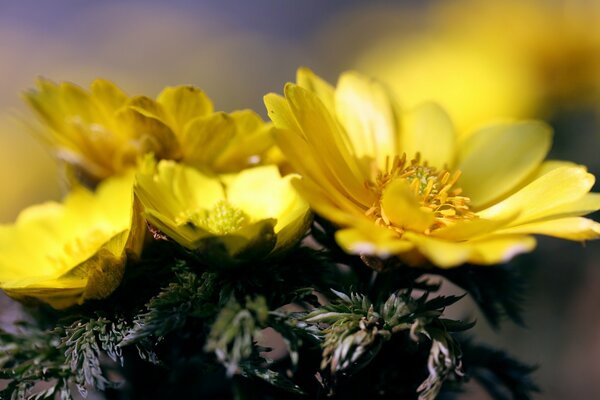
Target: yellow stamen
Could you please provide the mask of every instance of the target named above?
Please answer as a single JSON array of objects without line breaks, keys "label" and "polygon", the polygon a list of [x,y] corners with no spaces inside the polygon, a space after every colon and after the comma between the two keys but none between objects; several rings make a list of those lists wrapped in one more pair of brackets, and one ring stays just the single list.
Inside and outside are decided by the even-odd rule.
[{"label": "yellow stamen", "polygon": [[184,221],[192,226],[200,227],[214,234],[220,235],[224,235],[237,232],[248,223],[248,219],[242,210],[235,208],[228,201],[222,200],[215,204],[213,208],[209,210],[205,210],[189,213],[185,215],[181,215],[178,219],[180,223]]},{"label": "yellow stamen", "polygon": [[470,198],[461,195],[462,189],[454,187],[461,175],[460,171],[451,172],[445,169],[439,170],[428,165],[427,161],[422,161],[419,152],[413,159],[407,162],[406,154],[394,156],[392,160],[386,156],[385,169],[377,172],[374,181],[365,183],[366,187],[375,194],[376,200],[364,213],[374,220],[376,224],[392,229],[400,235],[404,234],[404,227],[393,225],[387,216],[381,204],[381,200],[385,189],[393,180],[400,179],[406,181],[424,211],[432,212],[435,217],[435,222],[422,233],[429,234],[435,230],[452,224],[460,220],[470,220],[478,217],[470,210]]}]

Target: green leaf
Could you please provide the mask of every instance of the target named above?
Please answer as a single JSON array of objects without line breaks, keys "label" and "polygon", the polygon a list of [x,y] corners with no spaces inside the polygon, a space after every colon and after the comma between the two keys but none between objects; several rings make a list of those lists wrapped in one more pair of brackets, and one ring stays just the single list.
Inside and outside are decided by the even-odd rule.
[{"label": "green leaf", "polygon": [[445,277],[468,292],[475,301],[492,327],[498,329],[502,319],[507,317],[518,325],[524,326],[522,315],[523,296],[526,289],[525,265],[518,265],[517,260],[504,265],[498,265],[493,268],[484,268],[477,266],[465,265],[458,268],[443,270],[436,270],[436,273]]},{"label": "green leaf", "polygon": [[192,272],[184,271],[176,273],[176,280],[172,282],[146,304],[146,311],[136,316],[133,327],[126,335],[120,345],[125,346],[140,342],[150,337],[161,338],[174,331],[183,327],[189,318],[202,318],[212,315],[215,310],[215,296],[218,296],[217,277],[215,273],[206,272],[199,276]]},{"label": "green leaf", "polygon": [[537,385],[532,381],[531,374],[537,367],[526,364],[512,357],[503,351],[484,345],[475,343],[470,339],[462,336],[459,338],[463,354],[463,359],[467,376],[476,380],[484,387],[494,400],[528,400],[533,399],[533,393],[539,392]]},{"label": "green leaf", "polygon": [[258,378],[274,386],[291,393],[302,395],[306,394],[301,388],[286,377],[280,373],[267,368],[261,367],[249,362],[244,362],[240,364],[240,372],[243,377],[253,377]]},{"label": "green leaf", "polygon": [[205,351],[214,353],[218,361],[224,366],[229,376],[240,373],[240,363],[250,358],[259,351],[255,343],[261,331],[266,325],[269,313],[264,297],[247,298],[245,307],[241,306],[232,295],[226,305],[222,308],[213,324],[207,341],[205,345]]}]

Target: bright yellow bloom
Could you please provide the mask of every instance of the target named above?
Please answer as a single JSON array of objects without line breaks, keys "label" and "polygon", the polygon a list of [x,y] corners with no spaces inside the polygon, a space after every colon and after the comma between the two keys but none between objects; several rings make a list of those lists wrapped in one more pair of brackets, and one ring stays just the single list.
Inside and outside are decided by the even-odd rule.
[{"label": "bright yellow bloom", "polygon": [[[456,126],[458,133],[465,134],[487,122],[509,117],[514,118],[529,117],[537,112],[541,101],[539,88],[535,76],[523,63],[522,58],[514,58],[512,53],[508,54],[499,50],[495,40],[491,39],[484,44],[472,37],[458,37],[451,35],[439,37],[430,32],[425,32],[418,37],[384,40],[361,57],[357,67],[386,82],[401,99],[404,106],[413,107],[425,101],[434,99],[448,112]],[[496,35],[497,39],[504,36]]]},{"label": "bright yellow bloom", "polygon": [[231,172],[261,162],[261,158],[271,146],[270,124],[265,124],[256,113],[249,110],[237,111],[232,113],[214,112],[212,102],[201,90],[190,86],[166,87],[155,100],[143,96],[129,97],[109,81],[99,80],[93,81],[89,92],[73,84],[67,83],[56,84],[46,80],[39,80],[37,90],[26,93],[26,99],[46,127],[44,136],[57,151],[58,156],[73,166],[88,179],[101,180],[135,166],[144,154],[153,153],[157,159],[171,159],[215,172]]},{"label": "bright yellow bloom", "polygon": [[21,212],[15,224],[0,226],[0,286],[9,296],[22,300],[31,298],[38,299],[60,309],[91,299],[100,299],[109,296],[119,284],[122,278],[128,254],[135,255],[140,253],[144,234],[140,225],[138,207],[133,206],[132,175],[124,177],[115,177],[105,181],[94,192],[82,187],[76,187],[65,199],[63,203],[50,202],[30,207]]},{"label": "bright yellow bloom", "polygon": [[266,95],[265,100],[269,115],[280,130],[276,136],[277,143],[302,178],[293,182],[315,211],[343,228],[336,233],[336,240],[347,252],[381,256],[398,255],[412,264],[421,262],[424,257],[440,267],[451,267],[464,263],[491,264],[507,261],[516,254],[534,249],[535,241],[529,234],[541,234],[574,240],[596,239],[600,233],[600,224],[580,216],[600,208],[600,195],[589,192],[595,179],[584,167],[561,161],[543,161],[551,145],[551,131],[544,123],[531,121],[490,125],[466,137],[457,137],[448,116],[437,105],[426,103],[404,114],[384,87],[355,73],[342,74],[335,89],[306,69],[300,69],[297,83],[285,85],[285,98],[274,94]]},{"label": "bright yellow bloom", "polygon": [[281,177],[276,166],[262,166],[246,169],[239,173],[221,176],[206,175],[195,169],[163,159],[157,166],[148,160],[148,164],[138,173],[134,191],[144,207],[147,220],[166,235],[188,249],[193,250],[210,260],[230,264],[261,258],[276,254],[297,242],[306,231],[310,215],[308,205],[296,193],[290,183],[291,176]]},{"label": "bright yellow bloom", "polygon": [[426,10],[405,10],[404,14],[415,13],[412,17],[419,20],[423,29],[380,39],[377,44],[359,57],[358,68],[386,82],[401,98],[405,105],[412,107],[426,100],[435,99],[447,110],[461,135],[493,119],[544,116],[557,107],[571,107],[584,103],[600,104],[600,29],[596,26],[600,16],[599,2],[533,0],[529,1],[515,0],[493,1],[459,0],[450,2],[437,2]]}]

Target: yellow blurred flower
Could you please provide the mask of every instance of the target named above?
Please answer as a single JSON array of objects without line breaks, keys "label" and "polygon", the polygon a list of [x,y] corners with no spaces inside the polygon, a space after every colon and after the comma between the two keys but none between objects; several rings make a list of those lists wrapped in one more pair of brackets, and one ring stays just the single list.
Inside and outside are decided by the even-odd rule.
[{"label": "yellow blurred flower", "polygon": [[529,117],[535,114],[541,100],[535,76],[522,65],[522,60],[513,58],[510,53],[500,52],[495,44],[501,38],[490,39],[485,46],[471,37],[457,37],[450,35],[438,37],[428,31],[410,40],[404,37],[402,41],[392,39],[384,41],[361,57],[357,67],[387,83],[395,93],[400,96],[404,106],[413,107],[425,101],[435,99],[449,114],[454,122],[459,134],[465,134],[487,122],[500,119]]},{"label": "yellow blurred flower", "polygon": [[308,205],[296,193],[290,183],[291,176],[281,177],[276,166],[262,166],[246,169],[238,173],[220,176],[206,175],[194,168],[164,160],[156,165],[148,158],[147,163],[137,175],[135,191],[145,210],[144,214],[148,221],[169,237],[186,248],[195,251],[210,260],[227,264],[233,264],[277,254],[296,243],[306,231],[310,217]]},{"label": "yellow blurred flower", "polygon": [[[439,35],[451,35],[464,38],[469,37],[482,48],[486,45],[496,53],[510,58],[528,72],[535,80],[535,87],[539,92],[541,107],[549,107],[557,103],[570,104],[589,101],[592,93],[596,102],[600,100],[600,29],[596,26],[600,16],[600,4],[596,2],[573,0],[566,0],[555,2],[540,0],[527,1],[511,0],[500,2],[479,2],[475,0],[462,0],[451,4],[442,4],[433,12],[436,23],[440,28]],[[514,22],[506,25],[507,18]]]},{"label": "yellow blurred flower", "polygon": [[494,1],[460,0],[451,2],[438,2],[414,18],[421,18],[423,27],[420,31],[384,38],[359,57],[358,68],[389,84],[408,106],[412,107],[421,102],[435,99],[449,112],[461,135],[493,119],[544,116],[560,107],[571,107],[585,103],[600,103],[600,30],[596,26],[600,16],[600,6],[596,3],[571,0],[555,2],[540,0],[526,1],[516,0]]},{"label": "yellow blurred flower", "polygon": [[89,299],[100,299],[109,296],[120,283],[128,255],[136,256],[140,253],[144,235],[139,219],[139,207],[134,207],[132,186],[133,178],[131,173],[129,176],[115,177],[105,181],[93,192],[81,186],[75,188],[65,199],[63,203],[50,202],[30,207],[21,212],[14,225],[0,225],[0,287],[10,296],[20,300],[33,298],[45,302],[58,309],[65,308]]},{"label": "yellow blurred flower", "polygon": [[214,112],[212,102],[201,90],[190,86],[166,87],[155,100],[143,96],[129,97],[109,81],[99,80],[92,82],[89,93],[76,85],[68,83],[57,84],[43,79],[38,81],[38,89],[26,93],[26,99],[45,126],[43,136],[55,148],[59,157],[75,167],[77,171],[93,181],[101,180],[135,166],[143,154],[152,153],[159,159],[171,159],[215,172],[231,172],[259,163],[272,145],[269,124],[265,124],[257,114],[249,110],[236,111],[232,113]]},{"label": "yellow blurred flower", "polygon": [[341,76],[335,89],[308,70],[300,69],[296,84],[285,85],[285,98],[274,94],[266,95],[265,100],[269,115],[279,130],[275,139],[291,164],[303,177],[292,182],[315,211],[343,228],[336,233],[337,242],[348,252],[384,257],[397,254],[411,264],[421,263],[424,257],[440,267],[452,267],[463,263],[492,264],[507,261],[515,255],[533,249],[536,241],[529,234],[541,234],[574,240],[596,239],[600,233],[600,224],[580,216],[600,208],[600,195],[589,192],[595,179],[584,167],[561,161],[543,161],[551,145],[551,131],[545,124],[533,121],[489,125],[466,137],[457,137],[449,118],[439,106],[428,102],[408,112],[402,112],[384,87],[355,73],[346,73]]}]

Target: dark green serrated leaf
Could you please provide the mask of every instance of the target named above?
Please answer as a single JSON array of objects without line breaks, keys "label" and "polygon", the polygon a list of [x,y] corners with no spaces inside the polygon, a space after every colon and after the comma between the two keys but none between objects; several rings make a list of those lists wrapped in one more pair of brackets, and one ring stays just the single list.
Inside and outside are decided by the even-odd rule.
[{"label": "dark green serrated leaf", "polygon": [[207,341],[205,345],[205,351],[214,353],[217,359],[226,369],[229,376],[240,373],[240,364],[261,350],[254,343],[260,335],[260,331],[265,327],[269,316],[269,311],[266,304],[266,300],[262,297],[248,298],[243,308],[238,302],[232,295],[226,305],[222,308],[213,324]]},{"label": "dark green serrated leaf", "polygon": [[108,388],[119,388],[123,382],[113,381],[106,377],[102,365],[101,356],[106,355],[114,361],[123,364],[122,351],[119,346],[125,334],[129,330],[129,326],[122,321],[113,322],[103,317],[77,321],[64,329],[64,334],[59,347],[64,351],[65,359],[65,364],[69,366],[72,374],[72,378],[82,396],[86,398],[89,387],[102,391]]},{"label": "dark green serrated leaf", "polygon": [[214,298],[217,294],[216,281],[217,277],[215,273],[206,272],[199,276],[192,272],[185,271],[176,274],[176,281],[172,282],[157,295],[150,300],[146,306],[147,311],[137,316],[134,321],[134,326],[123,339],[121,346],[124,346],[140,342],[149,337],[161,338],[171,332],[184,326],[188,318],[201,318],[210,315],[214,312],[215,303]]},{"label": "dark green serrated leaf", "polygon": [[463,360],[466,367],[467,376],[477,380],[495,400],[533,400],[533,393],[539,392],[538,386],[532,381],[531,374],[537,367],[526,364],[512,357],[503,351],[484,345],[474,343],[471,339],[464,337],[459,337],[460,342],[463,353]]},{"label": "dark green serrated leaf", "polygon": [[475,301],[492,327],[498,329],[501,320],[506,317],[519,325],[524,326],[522,315],[523,294],[526,288],[526,279],[522,266],[511,263],[510,264],[494,266],[494,268],[487,268],[479,266],[466,265],[459,268],[444,270],[437,270],[436,273],[445,277],[468,292]]},{"label": "dark green serrated leaf", "polygon": [[240,370],[240,374],[245,377],[252,377],[260,379],[278,388],[294,394],[304,395],[305,393],[301,388],[279,372],[274,371],[264,367],[258,366],[250,362],[244,362],[239,364]]}]

